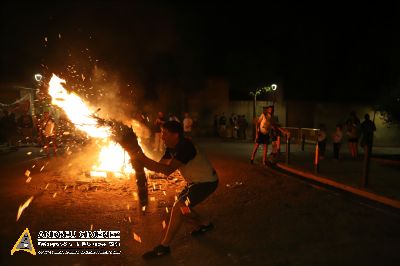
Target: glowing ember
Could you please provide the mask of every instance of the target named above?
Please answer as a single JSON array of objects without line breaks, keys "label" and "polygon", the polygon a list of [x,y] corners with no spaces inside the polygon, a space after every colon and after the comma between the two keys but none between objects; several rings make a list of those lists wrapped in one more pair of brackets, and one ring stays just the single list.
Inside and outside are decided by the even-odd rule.
[{"label": "glowing ember", "polygon": [[133,192],[132,194],[135,201],[139,200],[138,199],[138,195],[137,192]]},{"label": "glowing ember", "polygon": [[103,171],[90,171],[90,176],[95,177],[101,177],[105,178],[107,177],[107,173]]},{"label": "glowing ember", "polygon": [[18,221],[20,217],[21,216],[23,211],[27,208],[33,199],[34,198],[33,196],[29,198],[24,204],[20,205],[18,210],[17,217],[16,221]]},{"label": "glowing ember", "polygon": [[133,231],[133,234],[134,240],[140,243],[142,243],[141,237],[135,233]]}]

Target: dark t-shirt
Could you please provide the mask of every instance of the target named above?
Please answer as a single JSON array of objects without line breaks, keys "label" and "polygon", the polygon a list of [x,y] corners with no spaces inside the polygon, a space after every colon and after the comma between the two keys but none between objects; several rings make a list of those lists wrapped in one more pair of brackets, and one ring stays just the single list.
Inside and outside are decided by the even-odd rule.
[{"label": "dark t-shirt", "polygon": [[184,164],[186,164],[195,157],[197,153],[196,149],[191,141],[187,139],[183,139],[174,147],[176,148],[167,148],[164,155],[161,159],[174,159],[178,160]]},{"label": "dark t-shirt", "polygon": [[183,177],[188,183],[192,183],[213,182],[218,180],[216,173],[212,166],[205,156],[199,152],[191,141],[187,139],[183,139],[173,148],[167,148],[164,155],[161,159],[176,159],[184,164],[178,169]]}]

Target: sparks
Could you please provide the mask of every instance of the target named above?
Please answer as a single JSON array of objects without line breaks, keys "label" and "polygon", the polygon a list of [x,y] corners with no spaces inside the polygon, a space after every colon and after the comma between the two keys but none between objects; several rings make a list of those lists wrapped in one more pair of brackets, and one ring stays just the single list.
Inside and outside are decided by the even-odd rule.
[{"label": "sparks", "polygon": [[21,216],[23,211],[27,208],[34,198],[32,195],[24,204],[20,205],[18,211],[16,221],[18,221],[20,217]]}]

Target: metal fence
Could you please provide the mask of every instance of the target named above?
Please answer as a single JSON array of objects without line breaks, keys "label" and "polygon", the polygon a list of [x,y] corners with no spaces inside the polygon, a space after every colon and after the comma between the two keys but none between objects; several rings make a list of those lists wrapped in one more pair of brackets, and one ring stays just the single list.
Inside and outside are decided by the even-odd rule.
[{"label": "metal fence", "polygon": [[[301,146],[301,150],[304,151],[305,144],[311,144],[311,146],[315,146],[314,159],[314,172],[317,174],[319,171],[319,162],[320,158],[319,149],[318,137],[320,129],[314,128],[307,128],[285,127],[281,127],[287,134],[283,134],[279,142],[286,143],[285,160],[288,165],[290,162],[290,149],[291,144],[298,144]],[[362,177],[362,187],[369,187],[370,156],[370,149],[367,144],[363,146],[364,150],[364,163]],[[287,136],[289,135],[290,137],[288,140]]]},{"label": "metal fence", "polygon": [[[314,144],[317,142],[317,138],[319,130],[320,129],[312,128],[307,128],[287,127],[283,127],[281,128],[290,133],[290,142],[293,144],[300,144],[305,143],[310,144]],[[286,135],[282,137],[282,140],[286,142]]]},{"label": "metal fence", "polygon": [[303,141],[306,143],[315,144],[317,141],[319,130],[320,129],[310,128],[301,128],[300,131],[301,141]]},{"label": "metal fence", "polygon": [[[299,144],[300,142],[300,128],[292,127],[280,127],[283,129],[288,132],[289,132],[290,136],[290,142],[293,143]],[[282,137],[282,141],[287,142],[287,135],[283,135]]]}]

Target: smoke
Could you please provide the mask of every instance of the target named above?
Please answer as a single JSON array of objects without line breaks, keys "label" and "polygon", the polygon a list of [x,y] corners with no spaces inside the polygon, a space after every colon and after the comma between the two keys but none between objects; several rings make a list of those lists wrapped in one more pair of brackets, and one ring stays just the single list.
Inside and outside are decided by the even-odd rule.
[{"label": "smoke", "polygon": [[103,69],[99,67],[95,66],[92,72],[92,81],[91,83],[92,87],[96,93],[95,97],[91,100],[91,104],[95,105],[97,108],[101,108],[99,115],[109,119],[114,119],[122,121],[125,121],[130,119],[135,111],[135,106],[133,105],[133,101],[132,97],[126,97],[125,92],[127,88],[123,88],[119,79],[117,75],[109,74]]},{"label": "smoke", "polygon": [[57,171],[59,171],[62,176],[69,177],[72,179],[76,179],[78,177],[82,177],[86,175],[93,167],[97,161],[100,148],[95,142],[90,142],[85,145],[71,144],[70,148],[63,159],[62,163],[57,164]]}]

